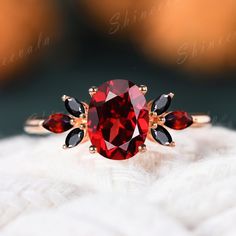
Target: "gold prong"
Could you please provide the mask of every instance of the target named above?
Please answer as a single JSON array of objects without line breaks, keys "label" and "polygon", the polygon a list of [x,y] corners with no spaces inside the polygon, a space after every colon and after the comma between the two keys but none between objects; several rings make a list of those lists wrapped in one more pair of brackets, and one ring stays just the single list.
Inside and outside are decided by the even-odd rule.
[{"label": "gold prong", "polygon": [[93,86],[89,89],[89,93],[91,97],[95,94],[96,94],[96,93],[98,90],[99,89],[95,86]]},{"label": "gold prong", "polygon": [[80,124],[79,127],[81,130],[85,130],[86,129],[86,125],[84,124]]},{"label": "gold prong", "polygon": [[89,148],[89,152],[92,154],[95,154],[97,152],[97,148],[94,146],[92,144]]},{"label": "gold prong", "polygon": [[165,122],[165,117],[159,117],[159,121],[161,122]]},{"label": "gold prong", "polygon": [[67,99],[71,98],[69,96],[65,95],[64,94],[61,98],[64,103]]},{"label": "gold prong", "polygon": [[80,117],[82,119],[86,119],[86,114],[81,114]]},{"label": "gold prong", "polygon": [[64,150],[68,149],[68,148],[65,143],[62,147]]},{"label": "gold prong", "polygon": [[176,144],[173,140],[171,143],[167,143],[166,146],[173,147],[177,146],[176,145]]},{"label": "gold prong", "polygon": [[141,85],[140,84],[139,89],[143,94],[144,95],[147,93],[148,89],[146,85]]},{"label": "gold prong", "polygon": [[70,123],[73,127],[76,123],[76,122],[73,118],[70,120]]},{"label": "gold prong", "polygon": [[140,146],[139,145],[138,149],[140,153],[145,153],[147,150],[146,145],[144,144]]},{"label": "gold prong", "polygon": [[158,116],[156,112],[150,112],[150,117],[152,117],[156,118]]},{"label": "gold prong", "polygon": [[156,129],[158,126],[158,124],[154,122],[155,123],[152,123],[151,127],[152,129]]},{"label": "gold prong", "polygon": [[165,117],[158,117],[158,124],[160,125],[164,125],[165,123]]},{"label": "gold prong", "polygon": [[172,99],[174,97],[174,93],[171,92],[167,95],[170,96]]}]

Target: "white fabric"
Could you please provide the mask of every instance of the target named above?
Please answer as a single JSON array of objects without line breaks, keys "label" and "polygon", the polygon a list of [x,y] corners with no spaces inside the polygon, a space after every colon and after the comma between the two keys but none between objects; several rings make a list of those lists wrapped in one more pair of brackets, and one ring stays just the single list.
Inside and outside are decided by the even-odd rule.
[{"label": "white fabric", "polygon": [[163,147],[157,144],[147,142],[148,152],[139,155],[126,161],[116,161],[108,160],[96,154],[91,156],[88,151],[89,143],[83,144],[77,148],[65,151],[61,148],[65,135],[37,138],[22,136],[14,137],[0,141],[0,236],[66,236],[70,235],[83,236],[167,236],[236,236],[236,132],[218,127],[212,128],[194,129],[190,128],[179,132],[170,131],[177,145],[175,148]]}]

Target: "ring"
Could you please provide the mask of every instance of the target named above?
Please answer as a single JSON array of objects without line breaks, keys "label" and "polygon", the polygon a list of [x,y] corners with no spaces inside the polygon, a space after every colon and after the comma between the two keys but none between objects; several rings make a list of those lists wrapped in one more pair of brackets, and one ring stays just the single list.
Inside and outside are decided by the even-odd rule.
[{"label": "ring", "polygon": [[57,113],[53,114],[46,118],[32,117],[26,121],[24,129],[28,134],[35,134],[62,133],[70,130],[67,136],[63,148],[72,148],[83,142],[90,140],[91,145],[89,149],[91,153],[98,153],[106,158],[116,160],[124,160],[133,157],[139,152],[143,153],[147,149],[145,143],[146,139],[153,141],[165,146],[174,147],[175,143],[167,129],[181,130],[190,127],[201,127],[211,123],[211,118],[207,115],[198,115],[190,114],[184,111],[168,111],[174,94],[172,93],[164,94],[153,100],[147,103],[145,96],[147,92],[147,86],[142,85],[138,86],[131,82],[126,80],[111,80],[98,87],[93,87],[88,90],[91,97],[90,104],[76,100],[75,98],[64,95],[62,99],[69,114]]}]

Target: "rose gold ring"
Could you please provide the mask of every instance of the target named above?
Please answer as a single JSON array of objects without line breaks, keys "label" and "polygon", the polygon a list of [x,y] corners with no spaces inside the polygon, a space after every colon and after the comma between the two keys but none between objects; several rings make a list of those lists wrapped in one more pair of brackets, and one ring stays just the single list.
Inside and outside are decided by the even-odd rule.
[{"label": "rose gold ring", "polygon": [[92,144],[89,149],[91,153],[98,153],[107,158],[115,160],[122,160],[130,158],[134,156],[139,152],[146,152],[145,140],[148,139],[159,144],[172,147],[176,145],[167,129],[181,130],[190,127],[201,127],[210,124],[211,118],[207,115],[198,115],[190,114],[184,111],[167,111],[170,106],[174,93],[163,94],[156,99],[147,103],[145,96],[147,92],[147,86],[142,85],[138,86],[131,82],[126,80],[111,80],[98,87],[93,87],[88,90],[91,96],[91,100],[89,105],[84,102],[81,102],[72,97],[64,95],[62,99],[69,114],[56,113],[44,118],[36,117],[31,117],[26,121],[24,129],[27,133],[40,135],[52,133],[61,133],[70,131],[67,135],[63,149],[72,148],[83,142],[90,140]]}]

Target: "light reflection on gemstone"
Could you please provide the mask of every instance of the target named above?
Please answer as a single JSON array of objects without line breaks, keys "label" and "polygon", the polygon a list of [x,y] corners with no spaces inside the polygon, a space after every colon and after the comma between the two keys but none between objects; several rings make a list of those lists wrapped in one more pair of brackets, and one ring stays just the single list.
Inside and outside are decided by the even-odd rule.
[{"label": "light reflection on gemstone", "polygon": [[127,80],[111,80],[98,87],[98,92],[92,97],[88,113],[88,133],[92,143],[100,154],[107,158],[121,160],[130,158],[137,154],[139,146],[143,145],[147,136],[149,121],[149,114],[145,97],[140,91],[138,86]]}]

